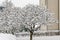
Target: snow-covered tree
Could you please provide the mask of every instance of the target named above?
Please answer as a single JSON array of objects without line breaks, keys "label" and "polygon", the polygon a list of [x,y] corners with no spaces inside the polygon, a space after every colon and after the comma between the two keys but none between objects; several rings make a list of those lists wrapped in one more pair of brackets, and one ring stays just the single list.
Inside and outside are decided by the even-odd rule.
[{"label": "snow-covered tree", "polygon": [[25,6],[27,7],[21,8],[24,10],[24,14],[22,14],[24,18],[23,21],[23,25],[25,25],[24,28],[28,30],[30,33],[30,40],[32,40],[32,36],[34,31],[41,27],[41,25],[48,25],[49,26],[51,24],[56,23],[56,19],[54,18],[52,14],[54,13],[51,13],[48,9],[41,7],[37,5],[30,5],[32,4]]},{"label": "snow-covered tree", "polygon": [[21,8],[14,7],[11,2],[10,0],[10,2],[6,1],[4,4],[5,6],[4,5],[5,9],[4,7],[3,12],[0,12],[0,30],[4,31],[3,32],[11,33],[15,34],[13,33],[19,31],[22,29],[24,29],[30,32],[30,36],[31,38],[30,39],[32,40],[32,36],[34,31],[39,29],[37,28],[40,28],[42,26],[40,25],[45,25],[49,26],[50,24],[53,25],[51,24],[56,23],[56,19],[54,18],[53,13],[51,13],[48,9],[41,7],[37,5],[28,5],[25,7],[21,9]]},{"label": "snow-covered tree", "polygon": [[4,6],[5,8],[4,7],[3,12],[0,12],[0,27],[1,29],[0,30],[4,31],[2,32],[10,33],[17,32],[15,31],[19,30],[22,18],[22,14],[21,16],[22,12],[22,9],[21,8],[13,7],[12,3],[10,2],[3,2],[7,4],[2,4],[6,6]]}]

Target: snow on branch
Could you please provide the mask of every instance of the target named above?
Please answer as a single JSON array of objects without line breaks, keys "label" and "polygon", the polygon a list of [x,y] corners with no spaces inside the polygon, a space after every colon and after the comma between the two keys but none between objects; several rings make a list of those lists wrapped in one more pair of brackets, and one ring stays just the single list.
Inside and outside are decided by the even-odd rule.
[{"label": "snow on branch", "polygon": [[[34,29],[36,25],[37,22],[39,26],[40,25],[39,27],[44,24],[45,25],[53,24],[57,22],[57,18],[56,20],[53,16],[53,12],[52,14],[48,9],[41,7],[37,5],[30,5],[32,4],[28,5],[25,7],[21,9],[23,9],[25,13],[24,14],[24,19],[25,17],[24,21],[25,19],[24,23],[26,24],[25,27],[31,30],[32,29]],[[32,28],[31,29],[31,27],[32,27]]]},{"label": "snow on branch", "polygon": [[[25,28],[25,29],[29,29],[30,32],[31,30],[34,31],[34,30],[37,30],[38,28],[41,27],[41,25],[45,24],[44,25],[49,25],[49,24],[52,24],[57,22],[57,19],[56,19],[53,17],[53,13],[50,12],[48,9],[39,6],[37,5],[32,5],[30,4],[30,5],[28,5],[27,6],[21,9],[21,8],[18,7],[18,8],[17,7],[14,7],[12,9],[11,2],[8,2],[6,3],[7,7],[4,8],[4,10],[2,12],[0,11],[0,31],[3,30],[2,32],[8,32],[9,34],[12,31],[12,32],[19,32],[21,30]],[[7,6],[10,5],[10,6]],[[8,5],[7,4],[8,3]],[[11,7],[10,6],[11,6]]]}]

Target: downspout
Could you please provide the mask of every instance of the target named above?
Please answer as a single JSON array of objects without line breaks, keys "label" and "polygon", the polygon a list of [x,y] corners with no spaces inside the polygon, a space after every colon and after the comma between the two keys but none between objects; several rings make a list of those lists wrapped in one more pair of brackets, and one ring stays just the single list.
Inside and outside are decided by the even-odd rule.
[{"label": "downspout", "polygon": [[[59,0],[58,1],[58,31],[59,29]],[[59,31],[58,34],[59,36]]]}]

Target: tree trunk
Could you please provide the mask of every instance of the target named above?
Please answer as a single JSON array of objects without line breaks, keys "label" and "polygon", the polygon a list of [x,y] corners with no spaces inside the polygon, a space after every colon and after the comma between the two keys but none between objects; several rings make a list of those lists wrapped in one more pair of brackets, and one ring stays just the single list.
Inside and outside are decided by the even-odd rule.
[{"label": "tree trunk", "polygon": [[32,37],[33,33],[31,31],[30,33],[30,40],[32,40]]}]

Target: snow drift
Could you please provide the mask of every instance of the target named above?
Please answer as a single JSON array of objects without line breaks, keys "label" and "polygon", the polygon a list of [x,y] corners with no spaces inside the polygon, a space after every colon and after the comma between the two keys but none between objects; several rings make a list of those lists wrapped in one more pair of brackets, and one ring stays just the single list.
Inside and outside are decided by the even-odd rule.
[{"label": "snow drift", "polygon": [[14,35],[10,34],[6,34],[0,33],[0,40],[16,40],[16,37]]}]

